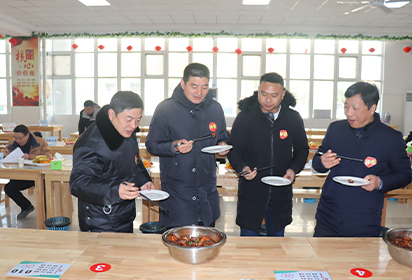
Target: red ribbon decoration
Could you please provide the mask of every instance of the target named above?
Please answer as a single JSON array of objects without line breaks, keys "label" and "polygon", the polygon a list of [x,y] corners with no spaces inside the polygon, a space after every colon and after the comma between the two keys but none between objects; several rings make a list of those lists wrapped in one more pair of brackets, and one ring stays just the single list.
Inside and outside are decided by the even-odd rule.
[{"label": "red ribbon decoration", "polygon": [[103,51],[104,47],[103,45],[99,45],[98,47],[101,51],[102,49]]},{"label": "red ribbon decoration", "polygon": [[404,50],[403,48],[404,52],[409,53],[412,49],[410,46],[405,47]]},{"label": "red ribbon decoration", "polygon": [[340,51],[344,54],[346,53],[347,49],[346,48],[342,48]]},{"label": "red ribbon decoration", "polygon": [[76,50],[78,47],[78,45],[77,44],[73,44],[72,47],[72,48]]},{"label": "red ribbon decoration", "polygon": [[17,43],[17,40],[15,38],[11,38],[9,41],[13,46]]},{"label": "red ribbon decoration", "polygon": [[216,53],[220,50],[215,46],[215,47],[212,48],[213,52]]},{"label": "red ribbon decoration", "polygon": [[190,46],[186,47],[187,51],[190,52],[193,50],[193,47],[189,45]]},{"label": "red ribbon decoration", "polygon": [[160,51],[161,49],[161,47],[160,46],[156,46],[155,49],[156,51]]},{"label": "red ribbon decoration", "polygon": [[272,54],[274,52],[274,48],[270,47],[269,49],[268,47],[268,52]]},{"label": "red ribbon decoration", "polygon": [[127,48],[128,51],[130,52],[133,48],[130,44]]},{"label": "red ribbon decoration", "polygon": [[372,53],[376,50],[374,48],[370,48],[369,51],[370,52]]},{"label": "red ribbon decoration", "polygon": [[217,126],[216,123],[212,122],[210,122],[209,127],[209,128],[211,132],[215,132],[217,130]]},{"label": "red ribbon decoration", "polygon": [[235,52],[238,56],[239,55],[242,53],[242,50],[238,48],[238,49],[235,50]]}]

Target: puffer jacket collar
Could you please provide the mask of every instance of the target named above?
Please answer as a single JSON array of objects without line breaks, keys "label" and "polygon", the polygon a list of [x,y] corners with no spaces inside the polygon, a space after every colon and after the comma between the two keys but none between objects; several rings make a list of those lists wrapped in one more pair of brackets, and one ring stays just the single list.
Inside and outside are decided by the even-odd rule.
[{"label": "puffer jacket collar", "polygon": [[105,105],[98,113],[96,117],[96,125],[104,140],[108,146],[110,150],[115,150],[119,148],[121,146],[125,139],[116,129],[109,118],[108,115],[109,106]]}]

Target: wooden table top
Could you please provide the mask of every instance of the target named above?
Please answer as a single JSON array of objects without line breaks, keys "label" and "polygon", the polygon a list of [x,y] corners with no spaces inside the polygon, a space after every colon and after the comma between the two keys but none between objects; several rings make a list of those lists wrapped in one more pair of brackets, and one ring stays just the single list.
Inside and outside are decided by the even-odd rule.
[{"label": "wooden table top", "polygon": [[[411,279],[412,269],[395,262],[388,253],[387,246],[381,238],[330,238],[270,237],[237,237],[229,236],[216,259],[208,263],[199,265],[187,265],[172,259],[161,240],[161,235],[153,234],[97,233],[86,233],[70,231],[55,231],[7,228],[0,228],[0,240],[2,240],[2,248],[0,256],[0,279],[28,279],[24,277],[6,277],[6,273],[22,261],[31,261],[72,264],[60,279],[222,279],[276,279],[274,271],[327,271],[334,280],[358,279],[349,272],[354,268],[365,268],[373,273],[372,279],[391,279],[396,280]],[[105,272],[97,273],[91,271],[90,266],[100,263],[111,264],[111,269]]]}]

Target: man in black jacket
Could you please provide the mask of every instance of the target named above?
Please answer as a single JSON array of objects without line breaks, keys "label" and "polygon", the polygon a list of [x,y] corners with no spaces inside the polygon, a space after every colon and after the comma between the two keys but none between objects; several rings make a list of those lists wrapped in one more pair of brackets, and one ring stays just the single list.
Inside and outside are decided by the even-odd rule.
[{"label": "man in black jacket", "polygon": [[87,231],[100,232],[104,231],[115,232],[133,232],[133,222],[136,215],[135,200],[140,194],[139,190],[153,190],[154,186],[149,175],[140,158],[138,145],[134,131],[137,127],[142,117],[143,107],[143,101],[136,93],[129,91],[119,91],[112,98],[110,104],[103,107],[97,115],[96,120],[79,138],[74,147],[72,172],[70,178],[70,186],[72,195],[78,197],[78,214],[80,230]]},{"label": "man in black jacket", "polygon": [[[259,236],[263,218],[266,217],[266,231],[268,236],[283,236],[285,227],[292,222],[292,183],[296,174],[302,170],[306,162],[309,151],[308,142],[302,119],[298,112],[289,107],[297,105],[293,95],[284,88],[284,82],[282,77],[276,73],[268,73],[261,76],[259,88],[252,96],[239,101],[239,107],[240,111],[233,124],[229,142],[233,147],[228,156],[230,163],[237,172],[247,172],[246,176],[239,178],[238,198],[236,224],[240,226],[242,236]],[[278,181],[283,186],[272,186],[264,183],[260,180],[266,176],[279,176]],[[267,170],[257,172],[257,168],[267,167],[277,165]]]},{"label": "man in black jacket", "polygon": [[[145,143],[148,151],[152,154],[160,157],[160,170],[162,189],[170,194],[169,198],[161,202],[162,206],[169,210],[169,215],[160,213],[159,225],[172,227],[196,224],[200,225],[213,226],[220,215],[219,197],[216,185],[216,163],[215,154],[203,153],[201,149],[208,146],[221,145],[226,145],[227,137],[226,123],[222,108],[209,91],[209,69],[204,65],[197,63],[191,63],[184,69],[184,76],[174,91],[172,97],[165,100],[158,105],[152,118],[148,135]],[[193,142],[192,139],[208,134],[216,132],[216,137],[201,141]],[[223,151],[219,155],[225,155],[228,151]]]},{"label": "man in black jacket", "polygon": [[80,112],[80,116],[78,124],[78,129],[79,135],[83,133],[93,122],[95,122],[97,114],[101,108],[97,104],[90,100],[88,100],[84,102],[84,109]]}]

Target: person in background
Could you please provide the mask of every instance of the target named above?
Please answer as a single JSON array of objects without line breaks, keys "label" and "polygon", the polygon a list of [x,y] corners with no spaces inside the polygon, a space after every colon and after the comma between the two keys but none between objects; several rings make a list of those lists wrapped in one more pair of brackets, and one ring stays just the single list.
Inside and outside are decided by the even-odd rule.
[{"label": "person in background", "polygon": [[88,100],[84,102],[84,108],[80,113],[80,118],[78,124],[78,130],[80,136],[91,124],[95,122],[97,114],[101,108],[100,107],[99,105],[90,100]]},{"label": "person in background", "polygon": [[[248,174],[239,178],[236,224],[240,226],[240,236],[260,236],[263,217],[266,221],[266,236],[284,236],[285,227],[292,222],[292,183],[279,187],[274,187],[261,181],[262,177],[269,176],[280,176],[293,182],[296,174],[300,172],[306,164],[309,148],[303,121],[298,112],[290,108],[296,106],[296,98],[284,88],[284,80],[278,73],[266,73],[261,77],[258,90],[253,95],[238,102],[240,111],[233,124],[228,144],[234,145],[228,155],[229,162],[238,173],[243,171]],[[267,167],[277,165],[267,170],[257,172],[257,168]]]},{"label": "person in background", "polygon": [[[347,119],[334,122],[330,124],[322,143],[313,159],[312,166],[316,171],[323,173],[330,171],[323,187],[315,218],[317,222],[314,233],[314,237],[379,237],[381,228],[381,218],[385,193],[391,190],[404,187],[411,182],[412,178],[411,164],[406,152],[406,146],[401,133],[386,125],[381,122],[379,116],[375,111],[379,100],[379,93],[376,86],[365,82],[357,82],[349,87],[345,93],[344,111]],[[350,176],[359,177],[361,182],[366,181],[368,183],[358,187],[351,186],[354,180],[350,179],[339,182],[332,180],[337,176]],[[340,158],[339,155],[361,160],[359,161]]]},{"label": "person in background", "polygon": [[[14,133],[14,138],[8,142],[5,149],[3,148],[4,158],[17,148],[21,149],[23,153],[23,158],[26,159],[32,160],[39,155],[44,155],[51,158],[52,154],[46,141],[46,140],[40,137],[33,135],[25,125],[20,124],[15,127],[13,131]],[[21,212],[17,216],[18,219],[22,219],[35,210],[34,206],[31,203],[21,192],[21,191],[34,186],[34,181],[30,180],[10,180],[9,184],[6,184],[4,189],[6,194],[21,208]]]},{"label": "person in background", "polygon": [[[159,224],[166,227],[173,227],[191,225],[198,225],[213,226],[220,215],[219,195],[216,184],[216,163],[215,154],[203,153],[201,149],[208,146],[221,145],[226,145],[227,139],[227,133],[224,113],[220,104],[214,100],[209,89],[209,80],[210,74],[209,70],[204,64],[192,63],[185,68],[183,78],[174,90],[172,97],[165,100],[158,105],[152,118],[145,144],[149,153],[159,157],[162,189],[170,194],[169,198],[159,203],[168,210],[170,214],[160,213]],[[195,142],[191,140],[211,133],[217,133],[214,138]],[[228,151],[224,151],[218,155],[226,155]]]},{"label": "person in background", "polygon": [[103,107],[96,116],[96,122],[92,124],[76,142],[73,153],[73,167],[70,178],[70,185],[71,193],[78,198],[78,218],[81,231],[104,232],[133,232],[133,222],[136,215],[135,200],[140,194],[140,190],[153,190],[154,186],[149,175],[140,158],[138,145],[134,131],[138,126],[142,117],[143,107],[143,102],[139,95],[130,91],[119,91],[112,98],[110,104]]}]

